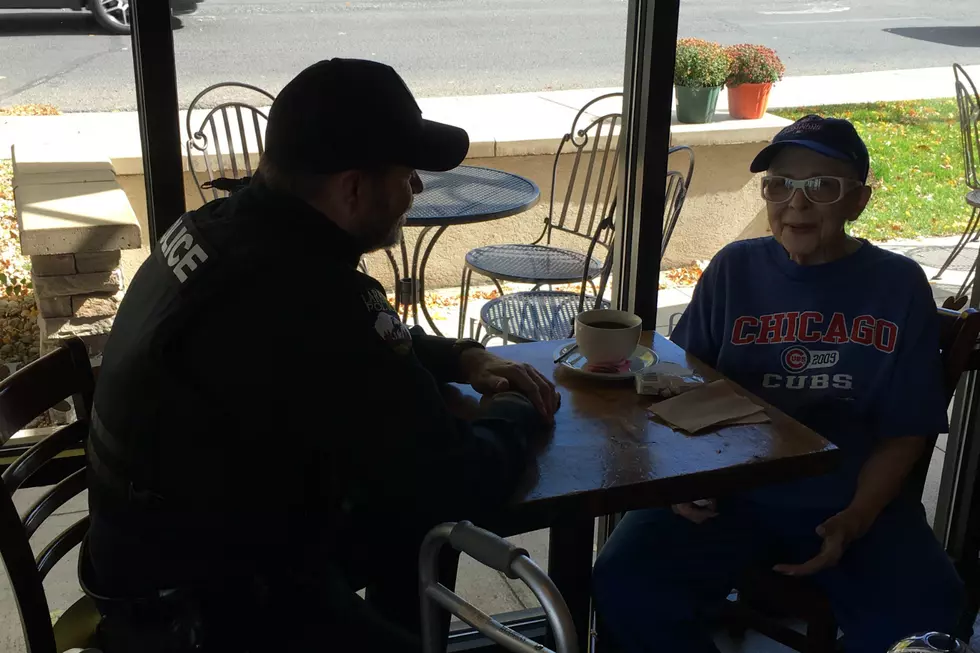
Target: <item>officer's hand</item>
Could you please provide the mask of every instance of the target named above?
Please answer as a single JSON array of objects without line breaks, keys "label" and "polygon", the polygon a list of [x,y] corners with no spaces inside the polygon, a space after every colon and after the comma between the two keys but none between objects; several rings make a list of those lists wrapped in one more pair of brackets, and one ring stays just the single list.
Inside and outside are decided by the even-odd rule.
[{"label": "officer's hand", "polygon": [[717,502],[713,499],[710,499],[697,502],[688,502],[672,505],[671,508],[674,513],[696,524],[701,524],[710,519],[718,516],[717,507]]},{"label": "officer's hand", "polygon": [[507,391],[518,392],[527,397],[546,421],[550,424],[554,422],[554,414],[560,406],[560,396],[552,382],[530,365],[504,360],[482,349],[473,348],[465,350],[461,355],[460,364],[463,375],[463,380],[482,394],[489,395]]}]

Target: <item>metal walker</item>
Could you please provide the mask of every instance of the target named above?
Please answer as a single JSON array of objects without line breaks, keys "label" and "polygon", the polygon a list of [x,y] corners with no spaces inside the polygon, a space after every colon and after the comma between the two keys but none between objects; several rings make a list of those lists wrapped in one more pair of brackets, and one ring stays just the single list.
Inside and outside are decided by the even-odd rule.
[{"label": "metal walker", "polygon": [[439,555],[445,543],[513,579],[520,579],[531,589],[544,610],[553,633],[558,653],[578,653],[578,644],[572,619],[565,601],[550,578],[530,557],[526,550],[515,546],[495,534],[465,522],[445,523],[431,530],[422,544],[420,555],[420,586],[423,653],[438,653],[441,640],[439,613],[440,607],[461,619],[502,647],[518,653],[554,653],[549,649],[500,623],[441,584],[438,579]]}]

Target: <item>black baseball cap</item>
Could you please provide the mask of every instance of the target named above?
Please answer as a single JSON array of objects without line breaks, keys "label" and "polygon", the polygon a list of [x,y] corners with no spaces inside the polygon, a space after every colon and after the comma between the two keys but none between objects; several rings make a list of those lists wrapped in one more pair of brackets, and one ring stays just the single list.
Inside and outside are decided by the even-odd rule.
[{"label": "black baseball cap", "polygon": [[335,58],[318,62],[302,71],[281,90],[270,109],[266,132],[265,153],[277,166],[286,171],[324,174],[385,165],[402,165],[421,170],[444,171],[458,166],[466,156],[469,145],[468,135],[463,129],[423,119],[421,111],[406,84],[390,66],[373,61]]},{"label": "black baseball cap", "polygon": [[753,173],[768,170],[775,156],[787,146],[793,145],[807,148],[829,157],[849,162],[854,165],[863,181],[867,180],[869,169],[869,156],[867,148],[851,122],[843,119],[822,117],[818,115],[812,114],[799,119],[779,132],[768,146],[761,151],[752,162],[750,168]]}]

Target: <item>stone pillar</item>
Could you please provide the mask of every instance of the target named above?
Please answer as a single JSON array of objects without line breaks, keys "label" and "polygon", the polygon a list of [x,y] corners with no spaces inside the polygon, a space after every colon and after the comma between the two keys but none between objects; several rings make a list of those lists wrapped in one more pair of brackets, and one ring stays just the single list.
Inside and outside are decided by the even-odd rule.
[{"label": "stone pillar", "polygon": [[60,339],[76,335],[85,342],[92,357],[97,358],[102,352],[124,289],[120,266],[121,250],[141,247],[141,234],[137,219],[124,192],[117,183],[108,160],[68,149],[15,147],[13,151],[14,192],[22,251],[31,258],[34,290],[38,307],[42,354]]}]

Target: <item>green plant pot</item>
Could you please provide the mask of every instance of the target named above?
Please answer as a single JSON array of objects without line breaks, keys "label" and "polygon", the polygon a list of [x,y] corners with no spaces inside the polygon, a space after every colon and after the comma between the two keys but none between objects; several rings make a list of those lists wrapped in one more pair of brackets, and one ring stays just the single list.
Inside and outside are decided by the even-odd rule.
[{"label": "green plant pot", "polygon": [[678,121],[682,123],[707,123],[712,121],[716,108],[718,98],[722,87],[707,87],[701,88],[676,86],[675,89],[677,102],[676,111]]}]

